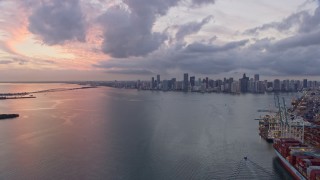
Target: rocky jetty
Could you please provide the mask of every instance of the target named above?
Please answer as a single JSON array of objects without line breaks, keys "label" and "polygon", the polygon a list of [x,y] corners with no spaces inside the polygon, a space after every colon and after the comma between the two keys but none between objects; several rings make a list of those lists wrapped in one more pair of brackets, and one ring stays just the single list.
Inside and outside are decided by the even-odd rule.
[{"label": "rocky jetty", "polygon": [[9,119],[19,117],[19,114],[0,114],[0,120],[5,119]]}]

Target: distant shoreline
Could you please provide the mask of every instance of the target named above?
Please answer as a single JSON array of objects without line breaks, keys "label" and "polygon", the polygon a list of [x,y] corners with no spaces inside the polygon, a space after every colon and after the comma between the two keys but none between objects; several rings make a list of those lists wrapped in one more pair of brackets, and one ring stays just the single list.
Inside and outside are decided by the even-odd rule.
[{"label": "distant shoreline", "polygon": [[[97,88],[97,86],[82,86],[84,87],[70,88],[58,88],[42,90],[30,92],[26,92],[10,93],[0,93],[0,100],[3,99],[11,99],[32,98],[36,98],[31,94],[44,93],[56,92],[65,91],[78,90],[82,89]],[[27,96],[28,95],[30,96]]]}]

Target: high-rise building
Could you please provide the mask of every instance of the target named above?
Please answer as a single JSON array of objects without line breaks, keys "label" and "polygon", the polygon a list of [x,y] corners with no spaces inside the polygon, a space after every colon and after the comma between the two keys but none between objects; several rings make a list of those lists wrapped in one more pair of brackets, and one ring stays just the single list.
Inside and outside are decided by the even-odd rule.
[{"label": "high-rise building", "polygon": [[230,92],[233,93],[239,93],[240,91],[239,86],[239,82],[238,81],[234,81],[231,83]]},{"label": "high-rise building", "polygon": [[288,80],[283,80],[283,84],[282,82],[283,86],[284,87],[280,90],[285,91],[287,91],[285,92],[289,91],[289,87],[290,81]]},{"label": "high-rise building", "polygon": [[302,88],[302,84],[300,80],[296,80],[295,82],[297,86],[297,90],[301,90]]},{"label": "high-rise building", "polygon": [[206,89],[208,89],[209,83],[209,78],[207,76],[205,80]]},{"label": "high-rise building", "polygon": [[312,86],[312,81],[308,81],[307,84],[307,88],[311,88]]},{"label": "high-rise building", "polygon": [[155,81],[153,76],[151,80],[151,85],[150,89],[154,89],[155,85]]},{"label": "high-rise building", "polygon": [[171,87],[169,87],[173,90],[176,90],[177,88],[176,82],[176,78],[172,78],[171,81]]},{"label": "high-rise building", "polygon": [[223,81],[219,79],[217,80],[216,81],[216,86],[218,89],[219,90],[220,89],[222,84],[223,84]]},{"label": "high-rise building", "polygon": [[313,89],[316,89],[318,86],[318,82],[317,81],[313,81],[312,85]]},{"label": "high-rise building", "polygon": [[234,78],[230,78],[226,80],[225,87],[225,91],[227,92],[231,92],[231,85],[234,80],[232,79]]},{"label": "high-rise building", "polygon": [[296,91],[295,85],[295,81],[294,80],[290,80],[289,85],[289,91]]},{"label": "high-rise building", "polygon": [[191,76],[190,79],[190,83],[192,89],[195,85],[195,76]]},{"label": "high-rise building", "polygon": [[196,82],[196,86],[201,86],[202,85],[202,81],[201,78],[198,78],[198,81]]},{"label": "high-rise building", "polygon": [[281,84],[279,79],[275,79],[273,85],[273,90],[276,91],[280,91],[281,89]]},{"label": "high-rise building", "polygon": [[139,89],[141,88],[141,81],[139,79],[136,84],[136,88]]},{"label": "high-rise building", "polygon": [[260,93],[264,93],[266,91],[266,87],[264,82],[262,81],[258,81],[257,84],[257,91],[255,92]]},{"label": "high-rise building", "polygon": [[303,88],[308,88],[308,80],[307,79],[303,79]]},{"label": "high-rise building", "polygon": [[259,81],[259,74],[255,74],[254,77],[254,81]]},{"label": "high-rise building", "polygon": [[299,80],[295,80],[294,83],[294,91],[296,91],[300,90],[300,81]]},{"label": "high-rise building", "polygon": [[208,83],[209,84],[209,88],[213,88],[214,86],[214,82],[215,84],[214,80],[210,79]]},{"label": "high-rise building", "polygon": [[183,85],[183,89],[186,93],[188,90],[189,83],[188,78],[188,73],[185,73],[184,76]]},{"label": "high-rise building", "polygon": [[161,84],[162,87],[160,88],[164,91],[168,91],[169,89],[169,81],[167,80],[163,80]]},{"label": "high-rise building", "polygon": [[239,80],[240,82],[240,91],[243,92],[247,92],[248,91],[248,87],[249,77],[246,77],[246,75],[244,72],[243,76],[244,77]]},{"label": "high-rise building", "polygon": [[179,81],[177,81],[176,84],[176,89],[179,91],[184,89],[182,89],[183,87],[183,82]]},{"label": "high-rise building", "polygon": [[160,85],[160,75],[157,75],[157,79],[156,88],[159,89]]}]

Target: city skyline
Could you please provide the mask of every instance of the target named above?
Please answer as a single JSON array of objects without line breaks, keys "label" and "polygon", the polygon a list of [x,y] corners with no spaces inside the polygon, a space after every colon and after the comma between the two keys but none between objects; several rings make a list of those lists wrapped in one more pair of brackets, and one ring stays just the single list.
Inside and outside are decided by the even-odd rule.
[{"label": "city skyline", "polygon": [[320,77],[320,72],[318,68],[320,64],[320,40],[320,13],[319,0],[284,0],[280,2],[275,0],[254,1],[250,0],[237,1],[227,0],[91,0],[30,0],[26,1],[12,0],[0,0],[0,25],[0,68],[1,72],[0,81],[61,81],[84,80],[123,80],[146,79],[153,74],[161,74],[165,77],[173,76],[177,77],[185,72],[199,76],[208,76],[216,78],[227,76],[240,76],[245,72],[250,75],[258,73],[271,79],[292,77],[295,79],[303,77],[310,79],[316,79]]},{"label": "city skyline", "polygon": [[138,81],[117,81],[117,80],[110,82],[89,82],[89,84],[94,85],[104,85],[117,88],[123,88],[143,90],[170,91],[195,92],[219,92],[235,94],[246,93],[255,93],[278,92],[296,92],[310,89],[315,90],[320,88],[320,81],[309,80],[305,78],[301,80],[297,79],[275,79],[271,80],[261,79],[259,74],[255,74],[252,77],[248,76],[244,73],[242,77],[238,79],[231,77],[219,79],[213,79],[209,77],[197,77],[193,75],[189,75],[188,73],[183,73],[183,80],[174,77],[167,79],[161,79],[161,75],[156,75],[156,80],[153,75],[149,81],[136,80]]}]

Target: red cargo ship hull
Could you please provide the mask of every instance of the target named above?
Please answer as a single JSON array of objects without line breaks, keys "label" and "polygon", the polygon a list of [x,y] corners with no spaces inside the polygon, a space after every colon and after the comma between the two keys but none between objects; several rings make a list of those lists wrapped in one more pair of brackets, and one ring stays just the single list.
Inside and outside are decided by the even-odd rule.
[{"label": "red cargo ship hull", "polygon": [[298,170],[291,165],[275,148],[275,151],[280,160],[282,164],[286,169],[295,179],[300,180],[306,180],[306,179],[302,174],[298,172]]}]

